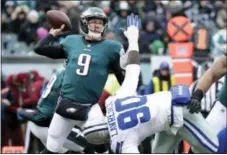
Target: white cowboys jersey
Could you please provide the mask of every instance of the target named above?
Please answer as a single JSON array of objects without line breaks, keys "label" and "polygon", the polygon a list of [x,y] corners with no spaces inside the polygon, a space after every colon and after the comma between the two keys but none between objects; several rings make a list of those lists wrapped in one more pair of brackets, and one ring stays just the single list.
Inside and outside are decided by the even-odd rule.
[{"label": "white cowboys jersey", "polygon": [[[157,132],[164,131],[170,131],[171,109],[171,98],[172,100],[171,92],[166,91],[144,96],[131,96],[119,99],[114,96],[110,97],[106,101],[107,118],[109,134],[111,139],[111,149],[116,153],[120,153],[125,148],[133,147],[137,147],[145,138]],[[182,107],[173,107],[175,112],[174,119],[177,123],[177,120],[183,121]],[[177,111],[179,111],[179,110],[174,108],[180,108],[180,115]],[[175,119],[175,115],[177,119]],[[178,118],[182,117],[182,119]]]}]

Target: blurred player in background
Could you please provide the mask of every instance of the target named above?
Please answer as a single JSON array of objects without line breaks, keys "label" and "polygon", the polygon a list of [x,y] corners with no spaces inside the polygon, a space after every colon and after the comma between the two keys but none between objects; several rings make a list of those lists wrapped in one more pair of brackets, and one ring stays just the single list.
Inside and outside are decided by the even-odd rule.
[{"label": "blurred player in background", "polygon": [[207,121],[213,126],[214,130],[218,132],[219,143],[223,146],[222,147],[221,149],[225,149],[227,152],[226,148],[227,142],[227,127],[226,120],[227,112],[226,106],[227,108],[227,53],[224,54],[226,55],[220,56],[216,61],[204,74],[199,80],[195,90],[192,95],[192,99],[191,104],[189,107],[191,110],[191,112],[198,112],[201,108],[201,100],[203,99],[204,95],[212,85],[212,84],[218,80],[222,77],[224,77],[224,83],[219,93],[218,94],[218,99],[207,118]]},{"label": "blurred player in background", "polygon": [[[205,95],[201,101],[201,111],[202,115],[206,118],[211,110],[216,101],[218,94],[218,93],[223,85],[223,81],[221,80],[219,80],[212,84],[212,85]],[[201,65],[198,69],[198,77],[200,77],[211,67],[212,63],[213,62],[208,61]],[[194,82],[193,83],[190,87],[191,94],[192,93],[193,93],[195,89],[198,82],[198,80]]]},{"label": "blurred player in background", "polygon": [[[193,144],[201,145],[206,148],[208,152],[218,153],[222,153],[226,152],[227,141],[226,132],[226,104],[227,96],[226,98],[227,92],[227,83],[226,85],[227,80],[226,76],[227,70],[227,53],[218,59],[204,74],[198,81],[195,90],[192,94],[190,103],[187,107],[191,113],[190,120],[187,120],[183,130],[184,134],[179,133],[176,137],[164,132],[156,134],[155,138],[155,142],[152,148],[152,153],[171,153],[180,141],[182,138],[188,142],[192,145]],[[218,100],[215,104],[207,118],[205,123],[202,117],[200,113],[201,107],[201,101],[206,93],[213,83],[220,79],[220,78],[225,76],[224,84],[220,91],[218,95]],[[195,153],[199,153],[195,150],[191,149]],[[201,153],[206,153],[205,149],[204,151],[200,152]],[[200,114],[194,114],[198,112]],[[186,140],[189,139],[190,141]]]},{"label": "blurred player in background", "polygon": [[62,33],[64,26],[59,29],[50,29],[49,35],[36,44],[34,51],[37,53],[54,59],[67,58],[69,62],[66,68],[61,89],[61,96],[50,126],[48,131],[47,148],[43,153],[57,153],[62,146],[65,139],[68,135],[73,127],[76,125],[82,128],[87,119],[89,112],[93,105],[97,103],[107,79],[108,73],[110,69],[113,70],[120,84],[124,78],[120,64],[120,57],[124,52],[121,44],[117,42],[103,39],[108,23],[108,19],[104,12],[100,8],[92,7],[81,14],[80,25],[82,35],[70,35],[65,38],[60,45],[49,45],[49,42]]},{"label": "blurred player in background", "polygon": [[[58,71],[57,73],[53,75],[46,87],[46,88],[42,94],[37,106],[37,109],[33,110],[31,109],[27,109],[20,111],[20,115],[31,121],[28,122],[27,133],[26,137],[28,137],[31,131],[37,138],[39,138],[40,139],[42,143],[46,146],[47,137],[48,133],[48,128],[51,122],[57,102],[57,100],[60,94],[60,90],[65,72],[64,69],[62,71]],[[64,147],[60,149],[60,153],[64,153],[68,151],[69,150],[77,152],[82,152],[88,143],[86,141],[81,134],[80,130],[74,128],[69,135],[67,139],[64,143]],[[27,138],[26,139],[25,151],[28,150],[28,144],[29,142]]]}]

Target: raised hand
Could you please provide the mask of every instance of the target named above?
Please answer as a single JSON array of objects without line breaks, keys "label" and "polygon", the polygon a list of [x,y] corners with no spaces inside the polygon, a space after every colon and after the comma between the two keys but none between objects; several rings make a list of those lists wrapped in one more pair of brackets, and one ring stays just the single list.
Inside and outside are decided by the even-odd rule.
[{"label": "raised hand", "polygon": [[124,34],[127,38],[130,44],[131,43],[138,42],[139,34],[139,30],[141,27],[141,21],[139,17],[136,15],[132,14],[128,16],[127,17],[127,30],[124,31]]}]

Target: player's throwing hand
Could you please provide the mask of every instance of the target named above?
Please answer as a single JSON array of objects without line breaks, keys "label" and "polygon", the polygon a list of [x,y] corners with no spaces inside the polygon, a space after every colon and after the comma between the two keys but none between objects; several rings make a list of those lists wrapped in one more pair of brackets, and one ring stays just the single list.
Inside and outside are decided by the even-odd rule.
[{"label": "player's throwing hand", "polygon": [[65,26],[64,24],[58,29],[51,28],[49,32],[51,34],[55,37],[60,35],[64,33],[63,30]]}]

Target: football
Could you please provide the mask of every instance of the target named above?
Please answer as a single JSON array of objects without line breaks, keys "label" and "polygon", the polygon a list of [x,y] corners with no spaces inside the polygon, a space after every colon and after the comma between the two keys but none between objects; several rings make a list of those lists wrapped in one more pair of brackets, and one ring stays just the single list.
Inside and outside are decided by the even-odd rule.
[{"label": "football", "polygon": [[64,13],[60,11],[56,10],[51,10],[47,12],[47,17],[48,23],[52,26],[50,27],[57,29],[55,28],[60,28],[61,26],[61,25],[65,24],[65,29],[64,27],[63,31],[69,31],[72,27],[71,22],[68,16]]}]

